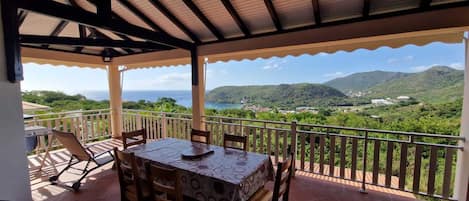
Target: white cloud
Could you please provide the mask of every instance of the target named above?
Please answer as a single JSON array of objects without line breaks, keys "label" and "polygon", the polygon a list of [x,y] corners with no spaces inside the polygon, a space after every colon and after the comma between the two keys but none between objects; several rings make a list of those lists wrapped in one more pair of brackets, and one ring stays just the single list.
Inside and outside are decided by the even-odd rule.
[{"label": "white cloud", "polygon": [[411,67],[411,71],[415,72],[419,72],[424,71],[434,66],[438,66],[440,64],[433,64],[429,65],[423,65]]},{"label": "white cloud", "polygon": [[266,63],[262,68],[262,69],[267,70],[278,70],[283,68],[283,64],[286,64],[287,62],[287,60],[285,59],[272,59]]},{"label": "white cloud", "polygon": [[317,56],[329,56],[330,54],[329,53],[321,52],[322,53],[318,53]]},{"label": "white cloud", "polygon": [[332,78],[330,79],[344,77],[350,74],[351,73],[346,73],[338,71],[338,72],[324,74],[323,77]]},{"label": "white cloud", "polygon": [[460,70],[463,70],[464,69],[464,65],[462,63],[458,62],[454,63],[453,63],[449,65],[449,67]]},{"label": "white cloud", "polygon": [[397,58],[389,58],[387,61],[387,63],[392,64],[402,62],[408,62],[413,60],[414,58],[414,57],[410,55],[408,56]]},{"label": "white cloud", "polygon": [[457,62],[453,62],[455,63],[447,64],[439,64],[423,65],[411,67],[411,71],[415,72],[419,72],[427,70],[435,66],[446,66],[459,70],[463,70],[464,68],[464,67],[463,63]]}]

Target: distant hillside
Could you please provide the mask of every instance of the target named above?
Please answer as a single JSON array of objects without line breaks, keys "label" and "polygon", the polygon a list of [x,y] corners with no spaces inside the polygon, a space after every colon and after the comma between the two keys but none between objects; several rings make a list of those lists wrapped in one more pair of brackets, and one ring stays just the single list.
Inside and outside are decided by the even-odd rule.
[{"label": "distant hillside", "polygon": [[211,102],[226,103],[240,103],[243,99],[245,103],[254,104],[264,106],[274,106],[282,108],[292,108],[302,106],[319,106],[335,104],[340,100],[343,101],[347,96],[338,90],[331,87],[319,84],[289,84],[273,85],[251,86],[225,86],[216,88],[210,91],[206,96],[206,100]]},{"label": "distant hillside", "polygon": [[394,97],[402,95],[409,96],[428,102],[440,102],[451,101],[461,97],[463,92],[464,75],[464,71],[444,66],[435,66],[425,71],[417,73],[413,73],[408,76],[403,77],[382,83],[374,86],[368,89],[371,93],[367,97]]},{"label": "distant hillside", "polygon": [[323,84],[337,89],[348,95],[352,95],[358,92],[364,92],[370,88],[377,85],[393,80],[402,78],[411,75],[410,73],[393,72],[381,71],[373,71],[369,72],[356,73],[345,77],[333,79]]}]

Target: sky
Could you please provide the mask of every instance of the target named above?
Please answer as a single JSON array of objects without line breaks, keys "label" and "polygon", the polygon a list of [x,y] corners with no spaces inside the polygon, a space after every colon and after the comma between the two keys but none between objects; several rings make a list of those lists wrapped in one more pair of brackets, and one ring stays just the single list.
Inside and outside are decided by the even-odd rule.
[{"label": "sky", "polygon": [[[339,51],[333,54],[320,53],[315,55],[306,54],[297,57],[289,56],[281,58],[275,57],[268,59],[263,59],[223,62],[209,63],[207,66],[206,89],[210,90],[220,86],[258,85],[292,83],[322,83],[335,78],[342,77],[355,73],[377,70],[407,72],[420,72],[436,65],[444,65],[463,70],[464,64],[464,44],[445,44],[436,42],[421,47],[413,45],[408,45],[395,49],[384,47],[373,50],[358,49],[352,52]],[[29,63],[23,65],[25,80],[21,82],[22,91],[41,90],[48,90],[61,91],[67,93],[78,93],[84,91],[108,91],[106,70],[98,69],[44,65]],[[190,66],[183,66],[130,70],[124,72],[123,90],[191,90]]]}]

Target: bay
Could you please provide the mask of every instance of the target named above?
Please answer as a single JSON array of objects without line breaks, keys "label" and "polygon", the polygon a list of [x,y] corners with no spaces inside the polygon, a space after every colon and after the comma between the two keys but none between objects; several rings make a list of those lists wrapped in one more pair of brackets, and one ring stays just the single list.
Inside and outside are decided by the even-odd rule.
[{"label": "bay", "polygon": [[[185,107],[192,107],[192,95],[191,91],[185,91],[181,90],[175,91],[151,90],[144,90],[140,91],[132,90],[124,90],[122,95],[123,101],[135,101],[144,100],[154,102],[161,98],[166,97],[175,99],[177,104],[181,105]],[[79,93],[83,95],[88,99],[99,101],[104,100],[109,100],[109,95],[108,91],[83,91]],[[205,105],[206,108],[217,109],[237,109],[241,108],[241,104],[226,104],[222,103],[206,102]]]}]

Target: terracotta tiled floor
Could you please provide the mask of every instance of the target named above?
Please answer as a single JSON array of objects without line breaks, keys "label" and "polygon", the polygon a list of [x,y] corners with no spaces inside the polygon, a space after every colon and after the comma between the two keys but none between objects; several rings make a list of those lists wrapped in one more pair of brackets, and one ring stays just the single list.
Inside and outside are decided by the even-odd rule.
[{"label": "terracotta tiled floor", "polygon": [[[297,172],[297,176],[292,181],[290,193],[290,201],[335,201],[346,200],[350,201],[373,200],[382,201],[409,200],[417,200],[412,194],[373,186],[368,186],[368,194],[362,194],[358,192],[360,184],[358,183],[302,172]],[[36,156],[29,157],[30,163],[31,188],[33,196],[33,200],[37,201],[42,200],[69,200],[112,201],[120,199],[120,195],[117,175],[115,171],[111,170],[111,164],[106,165],[89,175],[87,179],[83,180],[81,190],[76,193],[59,186],[50,185],[47,179],[49,175],[55,174],[56,170],[49,167],[40,172],[33,169],[37,169],[38,160]],[[62,169],[64,163],[68,158],[68,154],[62,150],[53,152],[52,157],[58,164],[57,169]],[[75,179],[77,175],[65,173],[61,181],[66,183]],[[99,147],[104,148],[115,146],[115,142],[108,142],[104,143],[100,143]],[[268,184],[266,188],[272,188],[272,184]]]}]

